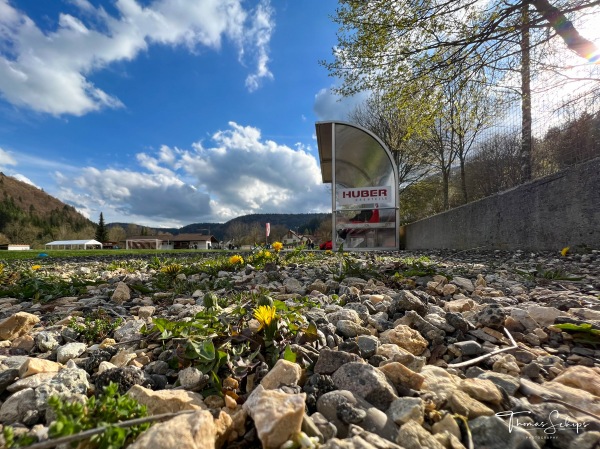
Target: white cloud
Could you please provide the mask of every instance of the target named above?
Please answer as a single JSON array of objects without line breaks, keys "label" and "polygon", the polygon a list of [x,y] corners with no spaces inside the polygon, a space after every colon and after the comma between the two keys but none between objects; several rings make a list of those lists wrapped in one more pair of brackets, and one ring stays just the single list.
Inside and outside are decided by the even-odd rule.
[{"label": "white cloud", "polygon": [[95,7],[86,0],[72,0],[72,4],[79,9],[79,17],[60,13],[56,29],[43,31],[27,16],[4,0],[0,0],[0,92],[7,101],[15,105],[54,115],[70,114],[78,116],[103,108],[118,108],[123,106],[120,100],[88,80],[89,75],[117,61],[132,60],[152,44],[177,46],[182,44],[194,53],[199,46],[218,50],[224,37],[237,45],[242,63],[249,58],[255,66],[245,82],[250,90],[258,88],[262,79],[273,78],[268,66],[269,44],[273,28],[272,11],[268,0],[262,0],[254,11],[244,9],[242,0],[199,0],[192,2],[181,0],[156,0],[146,7],[134,0],[120,0],[114,3],[119,15],[113,16],[101,7]]},{"label": "white cloud", "polygon": [[314,157],[301,148],[296,150],[269,140],[263,141],[259,130],[250,126],[246,127],[230,122],[230,129],[213,134],[214,147],[207,146],[200,142],[194,144],[194,149],[183,154],[181,160],[187,173],[196,178],[198,184],[209,193],[219,207],[237,211],[235,215],[260,212],[307,212],[313,210],[325,210],[328,204],[317,161]]},{"label": "white cloud", "polygon": [[262,78],[273,79],[273,75],[268,68],[269,57],[268,54],[268,45],[274,29],[274,24],[272,20],[272,10],[268,1],[262,1],[256,10],[253,22],[253,26],[250,31],[249,35],[254,43],[254,48],[256,51],[257,68],[255,73],[249,75],[246,79],[246,85],[251,92],[258,89]]},{"label": "white cloud", "polygon": [[32,180],[25,176],[21,174],[16,174],[11,176],[20,181],[39,188]]},{"label": "white cloud", "polygon": [[351,97],[341,97],[333,92],[331,88],[322,88],[315,96],[315,100],[313,108],[318,121],[348,121],[348,114],[354,110],[357,106],[365,101],[369,97],[367,92],[358,94]]},{"label": "white cloud", "polygon": [[79,174],[67,176],[58,171],[55,176],[59,189],[56,196],[76,207],[92,219],[101,211],[113,221],[135,222],[155,226],[179,226],[196,222],[223,222],[241,215],[253,213],[293,213],[324,212],[330,210],[330,199],[328,189],[322,182],[317,160],[301,146],[294,149],[269,140],[263,140],[259,129],[230,122],[228,129],[215,132],[210,142],[196,142],[187,150],[162,146],[155,154],[141,153],[136,156],[141,167],[141,171],[87,167],[79,170]]},{"label": "white cloud", "polygon": [[17,165],[17,161],[15,159],[9,152],[4,150],[0,147],[0,169],[3,169],[3,167],[11,165],[13,166]]}]

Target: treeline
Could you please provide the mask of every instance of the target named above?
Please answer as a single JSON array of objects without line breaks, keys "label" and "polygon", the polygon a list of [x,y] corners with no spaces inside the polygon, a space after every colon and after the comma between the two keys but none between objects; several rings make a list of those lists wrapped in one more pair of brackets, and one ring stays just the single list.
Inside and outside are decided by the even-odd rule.
[{"label": "treeline", "polygon": [[320,241],[328,240],[331,235],[331,215],[322,213],[310,213],[308,214],[253,214],[241,216],[224,223],[200,223],[190,224],[180,228],[151,228],[134,224],[120,223],[112,223],[107,225],[109,241],[120,242],[131,236],[169,234],[173,235],[187,233],[200,233],[213,235],[217,240],[225,242],[231,241],[241,245],[266,242],[266,223],[270,223],[270,242],[284,239],[290,230],[301,235],[312,235]]},{"label": "treeline", "polygon": [[[513,132],[498,132],[481,139],[472,149],[472,156],[465,162],[464,177],[464,186],[459,165],[455,165],[449,172],[448,187],[448,207],[454,207],[492,195],[519,185],[524,182],[522,175],[520,154],[521,146],[521,136]],[[552,127],[540,138],[534,138],[532,149],[532,177],[537,178],[554,173],[571,165],[586,161],[600,156],[600,112],[593,114],[583,112],[580,116],[566,121],[560,125]],[[443,199],[444,180],[440,173],[431,173],[408,186],[400,189],[401,222],[408,223],[442,212],[446,209]]]}]

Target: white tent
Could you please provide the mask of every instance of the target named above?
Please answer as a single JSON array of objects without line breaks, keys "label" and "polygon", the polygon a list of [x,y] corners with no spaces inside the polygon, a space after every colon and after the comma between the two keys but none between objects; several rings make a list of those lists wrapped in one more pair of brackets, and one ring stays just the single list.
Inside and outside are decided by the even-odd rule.
[{"label": "white tent", "polygon": [[102,243],[95,240],[66,240],[62,241],[55,241],[45,244],[45,249],[75,249],[102,248]]}]

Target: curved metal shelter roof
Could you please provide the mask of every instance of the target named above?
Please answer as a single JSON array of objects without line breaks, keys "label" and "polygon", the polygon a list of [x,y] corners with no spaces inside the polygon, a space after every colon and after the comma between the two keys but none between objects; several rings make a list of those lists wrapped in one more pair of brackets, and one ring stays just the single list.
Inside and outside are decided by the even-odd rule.
[{"label": "curved metal shelter roof", "polygon": [[336,147],[335,182],[342,185],[357,187],[364,185],[382,185],[389,182],[394,174],[394,165],[391,153],[380,139],[368,130],[357,125],[344,122],[316,122],[316,130],[323,183],[331,183],[333,179],[333,145]]},{"label": "curved metal shelter roof", "polygon": [[390,151],[378,137],[366,129],[351,123],[335,121],[316,122],[316,130],[323,183],[332,183],[333,235],[333,249],[338,245],[358,250],[375,249],[397,249],[399,245],[398,186],[397,168]]}]

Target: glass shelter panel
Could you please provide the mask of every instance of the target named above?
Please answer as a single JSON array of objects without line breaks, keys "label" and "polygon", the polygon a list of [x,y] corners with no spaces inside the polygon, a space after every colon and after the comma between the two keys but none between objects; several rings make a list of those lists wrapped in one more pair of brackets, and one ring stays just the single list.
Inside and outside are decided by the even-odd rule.
[{"label": "glass shelter panel", "polygon": [[353,250],[398,249],[399,230],[398,226],[397,171],[390,153],[379,139],[366,130],[351,124],[336,122],[317,123],[317,130],[322,171],[324,182],[332,182],[333,230],[333,250],[343,245],[344,249]]}]

